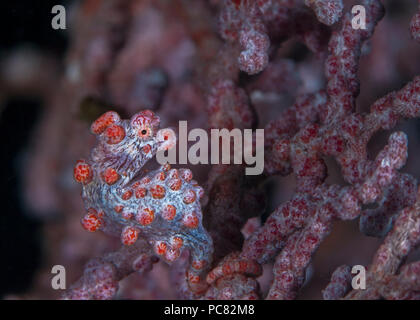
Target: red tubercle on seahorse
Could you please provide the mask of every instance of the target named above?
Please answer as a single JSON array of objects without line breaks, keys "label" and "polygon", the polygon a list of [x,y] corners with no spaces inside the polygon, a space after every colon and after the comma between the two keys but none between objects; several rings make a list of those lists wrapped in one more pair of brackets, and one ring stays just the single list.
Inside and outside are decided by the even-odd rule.
[{"label": "red tubercle on seahorse", "polygon": [[77,182],[84,183],[88,183],[92,181],[93,175],[92,169],[90,165],[85,161],[83,160],[78,160],[74,169],[74,177]]}]

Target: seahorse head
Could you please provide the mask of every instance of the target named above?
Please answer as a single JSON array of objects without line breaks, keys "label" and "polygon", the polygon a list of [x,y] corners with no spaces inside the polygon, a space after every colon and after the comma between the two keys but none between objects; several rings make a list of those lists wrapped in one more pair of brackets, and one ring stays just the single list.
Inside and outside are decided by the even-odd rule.
[{"label": "seahorse head", "polygon": [[175,144],[176,136],[173,130],[168,128],[163,129],[159,129],[160,121],[159,117],[149,110],[144,110],[132,116],[130,120],[122,120],[118,114],[112,110],[105,113],[92,123],[91,128],[91,132],[97,136],[98,142],[91,154],[91,163],[86,165],[92,170],[91,174],[91,178],[98,178],[111,185],[118,181],[120,185],[128,182],[137,174],[147,161],[154,157],[157,152],[166,150],[170,148]]}]

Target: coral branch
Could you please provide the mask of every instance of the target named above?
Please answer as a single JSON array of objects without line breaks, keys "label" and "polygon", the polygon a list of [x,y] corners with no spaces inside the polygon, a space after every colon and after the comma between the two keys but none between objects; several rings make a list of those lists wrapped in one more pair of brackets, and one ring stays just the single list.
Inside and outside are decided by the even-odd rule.
[{"label": "coral branch", "polygon": [[410,264],[401,268],[400,267],[407,255],[419,245],[420,241],[420,189],[418,189],[416,202],[413,206],[403,209],[398,215],[393,228],[386,237],[383,243],[376,253],[366,275],[366,290],[353,290],[344,298],[349,299],[377,299],[381,298],[394,299],[403,299],[418,298],[418,294],[420,287],[418,280],[419,270],[419,262]]},{"label": "coral branch", "polygon": [[313,9],[319,21],[327,25],[332,25],[337,22],[340,18],[342,14],[343,8],[343,4],[342,0],[305,0],[305,4]]},{"label": "coral branch", "polygon": [[245,0],[239,0],[235,1],[229,0],[223,0],[223,8],[220,17],[220,35],[226,40],[239,42],[243,51],[239,54],[238,63],[240,69],[250,74],[255,74],[263,70],[268,65],[268,50],[270,45],[270,41],[264,24],[262,20],[262,12],[259,10],[257,1]]},{"label": "coral branch", "polygon": [[342,27],[340,31],[333,33],[329,42],[329,48],[330,54],[325,65],[325,72],[328,79],[327,88],[327,92],[329,96],[329,100],[326,106],[326,110],[322,113],[321,118],[324,123],[330,123],[342,118],[354,109],[355,105],[355,98],[359,93],[359,82],[357,78],[358,65],[363,42],[372,36],[375,27],[377,23],[384,16],[384,10],[382,4],[377,0],[367,0],[362,3],[366,8],[366,30],[354,30],[351,21],[352,17],[349,12],[344,18]]},{"label": "coral branch", "polygon": [[62,299],[81,300],[100,300],[111,299],[115,297],[118,291],[119,286],[118,282],[127,276],[134,272],[138,272],[139,274],[143,274],[151,270],[153,265],[158,260],[150,251],[145,241],[138,241],[135,245],[121,248],[115,252],[106,254],[102,257],[93,259],[86,264],[83,276],[66,291],[63,295]]},{"label": "coral branch", "polygon": [[350,267],[345,265],[342,265],[336,269],[332,275],[331,280],[327,287],[323,291],[323,298],[326,300],[336,300],[342,298],[350,289],[351,278]]}]

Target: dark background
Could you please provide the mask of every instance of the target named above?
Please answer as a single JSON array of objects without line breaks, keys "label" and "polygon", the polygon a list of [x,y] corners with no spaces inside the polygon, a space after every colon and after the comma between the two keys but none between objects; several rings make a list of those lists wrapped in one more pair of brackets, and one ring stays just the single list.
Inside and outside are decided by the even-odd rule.
[{"label": "dark background", "polygon": [[[23,202],[23,194],[20,164],[37,120],[41,115],[43,103],[40,97],[24,95],[10,96],[0,102],[0,128],[1,146],[0,169],[1,173],[0,186],[1,201],[0,218],[0,242],[1,246],[0,265],[0,298],[5,294],[21,293],[29,288],[35,271],[42,259],[42,246],[40,234],[42,224],[29,214]],[[0,1],[1,32],[0,41],[0,59],[12,50],[21,45],[30,45],[42,51],[51,53],[58,57],[62,57],[66,49],[67,41],[66,32],[62,30],[53,30],[51,26],[51,20],[53,16],[50,9],[55,5],[69,3],[64,1],[29,1]],[[4,89],[0,82],[0,94]]]}]

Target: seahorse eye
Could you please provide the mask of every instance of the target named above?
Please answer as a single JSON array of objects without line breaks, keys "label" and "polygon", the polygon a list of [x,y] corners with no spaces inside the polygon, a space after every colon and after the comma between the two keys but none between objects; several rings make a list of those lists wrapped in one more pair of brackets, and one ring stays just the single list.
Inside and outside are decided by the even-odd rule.
[{"label": "seahorse eye", "polygon": [[149,126],[144,126],[138,130],[138,136],[143,139],[148,138],[151,134],[151,130]]},{"label": "seahorse eye", "polygon": [[160,123],[159,117],[155,116],[153,112],[149,110],[143,110],[132,117],[130,121],[132,129],[136,130],[138,136],[142,139],[148,138],[154,135],[155,131],[157,131],[159,126],[159,121]]}]

